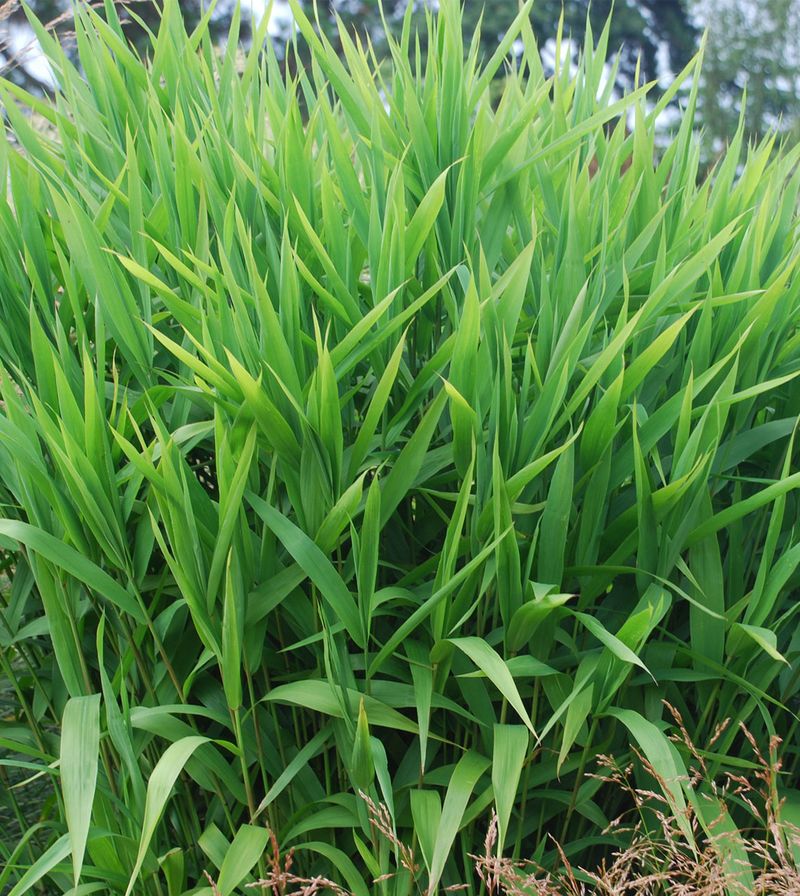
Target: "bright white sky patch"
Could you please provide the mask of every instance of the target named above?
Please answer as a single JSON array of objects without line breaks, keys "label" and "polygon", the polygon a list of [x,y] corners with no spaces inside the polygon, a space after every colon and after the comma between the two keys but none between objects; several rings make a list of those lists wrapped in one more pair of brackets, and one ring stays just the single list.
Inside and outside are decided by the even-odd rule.
[{"label": "bright white sky patch", "polygon": [[0,25],[0,43],[6,51],[4,60],[11,59],[10,65],[18,65],[31,78],[44,87],[53,89],[57,84],[54,72],[49,62],[43,54],[40,44],[27,22],[17,21],[8,19]]}]

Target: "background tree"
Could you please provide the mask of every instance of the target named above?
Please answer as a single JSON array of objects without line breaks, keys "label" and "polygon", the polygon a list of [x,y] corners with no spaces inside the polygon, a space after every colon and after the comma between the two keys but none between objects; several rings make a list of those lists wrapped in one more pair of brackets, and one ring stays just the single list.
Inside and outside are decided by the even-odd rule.
[{"label": "background tree", "polygon": [[762,0],[756,3],[751,0],[697,0],[692,5],[695,18],[709,23],[708,45],[704,66],[700,102],[702,120],[714,150],[718,151],[734,131],[741,112],[743,90],[747,92],[745,120],[747,130],[754,135],[760,135],[773,128],[790,137],[800,137],[800,2],[796,0]]}]

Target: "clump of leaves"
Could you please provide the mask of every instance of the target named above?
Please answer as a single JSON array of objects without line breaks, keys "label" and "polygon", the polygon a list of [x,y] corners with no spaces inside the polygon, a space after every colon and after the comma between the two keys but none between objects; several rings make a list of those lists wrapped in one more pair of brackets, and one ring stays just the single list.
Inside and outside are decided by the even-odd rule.
[{"label": "clump of leaves", "polygon": [[[782,767],[779,738],[772,738],[765,755],[744,725],[740,732],[752,750],[752,763],[746,774],[726,769],[717,779],[711,778],[706,757],[713,748],[713,741],[702,751],[693,744],[678,711],[668,705],[679,732],[672,738],[688,749],[692,759],[685,784],[695,797],[682,816],[676,816],[664,795],[668,786],[645,756],[635,750],[634,761],[621,766],[613,757],[598,756],[598,771],[589,776],[623,795],[630,808],[609,826],[618,834],[624,830],[624,845],[593,868],[573,867],[562,846],[552,837],[554,852],[549,870],[537,862],[503,857],[498,850],[499,820],[496,810],[492,811],[481,854],[471,854],[475,874],[488,896],[725,896],[729,894],[776,896],[800,893],[800,828],[780,821],[776,796]],[[271,875],[249,886],[270,889],[275,896],[297,896],[328,891],[341,896],[345,891],[327,878],[304,878],[292,872],[293,854],[282,857],[272,834]],[[400,840],[392,827],[390,810],[361,792],[372,825],[384,844],[388,844],[412,879],[411,892],[429,893],[411,848]],[[738,827],[731,824],[730,808],[746,821]],[[470,888],[467,883],[448,886],[446,892],[460,892]],[[719,726],[718,738],[728,726],[727,720]]]},{"label": "clump of leaves", "polygon": [[[0,673],[15,704],[0,726],[2,760],[15,768],[14,786],[0,794],[17,823],[0,836],[0,888],[208,896],[204,868],[222,894],[270,875],[267,829],[310,882],[320,875],[355,893],[407,894],[417,872],[375,827],[359,791],[387,810],[381,826],[409,845],[430,892],[468,880],[486,810],[497,807],[497,851],[552,866],[552,830],[573,868],[632,841],[608,823],[620,813],[620,794],[585,776],[598,754],[647,759],[673,817],[686,817],[688,747],[671,743],[663,696],[679,710],[694,743],[706,743],[726,717],[746,723],[759,743],[796,740],[799,670],[796,427],[800,409],[799,148],[744,144],[741,130],[709,179],[699,179],[693,90],[671,145],[656,153],[654,119],[700,65],[697,59],[651,107],[646,85],[617,100],[606,67],[608,31],[588,36],[580,64],[544,76],[525,5],[491,57],[482,57],[479,34],[465,44],[456,0],[427,11],[421,37],[409,12],[385,64],[343,31],[341,57],[293,1],[299,51],[281,66],[262,29],[242,56],[237,12],[221,55],[208,35],[209,13],[190,34],[171,0],[143,57],[128,46],[113,4],[75,10],[79,70],[32,16],[60,87],[51,103],[0,83],[6,126],[0,152],[0,544],[12,582],[0,601]],[[709,778],[745,755],[733,724],[707,757]],[[797,813],[797,754],[788,754],[776,817],[781,825]],[[492,87],[513,45],[518,63]],[[21,105],[50,123],[35,130]]]},{"label": "clump of leaves", "polygon": [[[781,803],[777,793],[782,766],[779,756],[780,738],[772,737],[765,755],[745,726],[740,725],[741,734],[752,750],[752,761],[746,772],[726,770],[716,780],[711,774],[707,757],[729,724],[723,722],[711,742],[702,751],[694,745],[677,709],[669,707],[679,733],[674,736],[693,758],[685,784],[692,796],[684,813],[678,817],[666,796],[670,786],[642,753],[635,750],[635,761],[621,765],[611,756],[599,756],[596,779],[624,794],[629,805],[627,813],[614,820],[610,826],[625,844],[592,869],[573,867],[559,843],[555,845],[559,860],[556,867],[546,870],[538,863],[505,859],[497,853],[498,823],[496,812],[492,814],[483,854],[474,856],[476,871],[489,896],[540,894],[544,896],[625,896],[725,896],[731,894],[770,896],[800,893],[800,828],[780,817]],[[736,813],[740,825],[733,824],[731,810]]]}]

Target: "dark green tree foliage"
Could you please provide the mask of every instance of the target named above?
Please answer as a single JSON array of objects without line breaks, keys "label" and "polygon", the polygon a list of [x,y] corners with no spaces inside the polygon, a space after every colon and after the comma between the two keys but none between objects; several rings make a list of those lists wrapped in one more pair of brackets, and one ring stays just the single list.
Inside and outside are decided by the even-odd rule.
[{"label": "dark green tree foliage", "polygon": [[[684,67],[695,51],[698,35],[682,0],[624,0],[615,4],[610,0],[565,0],[537,0],[529,17],[541,46],[552,39],[563,10],[565,35],[572,35],[578,46],[583,43],[587,20],[598,34],[614,8],[608,45],[612,51],[622,48],[620,71],[627,87],[631,84],[640,56],[642,76],[647,80],[656,80],[661,73],[659,62],[659,48],[662,44],[670,70],[676,73]],[[488,0],[484,3],[467,0],[463,4],[465,33],[473,34],[480,21],[482,28],[482,44],[484,52],[489,56],[495,50],[502,35],[517,15],[519,7],[517,0]],[[349,28],[363,31],[379,39],[383,27],[378,0],[352,3],[327,2],[326,31],[336,41],[335,21],[337,14]],[[389,0],[383,4],[389,26],[399,25],[407,0]],[[425,3],[417,3],[420,20]]]},{"label": "dark green tree foliage", "polygon": [[765,0],[755,3],[750,0],[699,0],[694,5],[701,18],[709,20],[708,48],[705,57],[700,103],[701,119],[717,152],[734,131],[741,113],[745,87],[747,94],[745,120],[747,131],[753,134],[763,134],[770,128],[776,128],[791,139],[800,135],[800,0]]}]

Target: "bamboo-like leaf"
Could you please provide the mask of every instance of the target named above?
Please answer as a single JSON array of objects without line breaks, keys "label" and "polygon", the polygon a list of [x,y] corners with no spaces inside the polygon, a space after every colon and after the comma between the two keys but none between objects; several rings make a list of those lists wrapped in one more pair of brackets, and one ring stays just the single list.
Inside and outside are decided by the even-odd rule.
[{"label": "bamboo-like leaf", "polygon": [[208,738],[197,736],[188,736],[171,744],[158,761],[148,781],[146,797],[137,857],[126,891],[125,896],[130,896],[136,883],[158,823],[164,811],[174,784],[188,760],[201,744],[208,742]]},{"label": "bamboo-like leaf", "polygon": [[[265,700],[288,703],[297,705],[338,718],[344,718],[342,707],[332,684],[319,680],[308,679],[281,685],[269,692]],[[371,724],[416,733],[417,726],[401,714],[385,704],[367,695],[360,695],[352,690],[350,697],[364,700],[366,712]]]},{"label": "bamboo-like leaf", "polygon": [[630,648],[611,633],[596,619],[586,614],[577,612],[573,615],[606,647],[618,658],[627,663],[638,666],[650,674],[648,669],[641,660]]},{"label": "bamboo-like leaf", "polygon": [[267,828],[250,825],[243,825],[236,833],[222,863],[216,884],[221,896],[229,896],[244,880],[254,866],[263,855],[269,839],[269,832]]},{"label": "bamboo-like leaf", "polygon": [[428,891],[435,892],[440,880],[453,843],[461,823],[470,797],[479,779],[489,764],[489,760],[470,750],[457,763],[450,779],[442,809],[431,856]]},{"label": "bamboo-like leaf", "polygon": [[505,662],[484,640],[476,637],[449,638],[445,643],[452,645],[467,655],[495,686],[514,709],[533,736],[537,737],[529,716],[524,706],[513,678]]},{"label": "bamboo-like leaf", "polygon": [[283,545],[306,574],[318,588],[338,619],[342,621],[358,645],[364,647],[365,637],[362,628],[362,623],[354,600],[335,568],[311,539],[281,513],[253,494],[248,494],[247,498],[259,515],[281,541]]},{"label": "bamboo-like leaf", "polygon": [[100,694],[84,697],[74,697],[67,702],[63,715],[60,753],[61,759],[61,780],[73,865],[73,878],[75,888],[79,884],[92,814],[92,806],[95,794],[100,740]]},{"label": "bamboo-like leaf", "polygon": [[410,796],[412,814],[424,861],[429,874],[432,866],[437,834],[441,823],[442,809],[441,799],[437,791],[429,790],[412,790]]},{"label": "bamboo-like leaf", "polygon": [[689,780],[686,771],[674,747],[657,727],[633,710],[613,708],[607,711],[613,717],[623,723],[638,744],[643,754],[651,764],[659,777],[658,784],[661,788],[674,814],[675,819],[688,843],[693,845],[694,839],[686,812],[686,801],[683,791],[683,783]]},{"label": "bamboo-like leaf", "polygon": [[[702,133],[703,77],[698,56],[650,102],[640,73],[620,91],[624,57],[608,63],[618,17],[596,35],[588,19],[579,58],[555,21],[551,75],[536,44],[546,11],[525,0],[502,35],[491,21],[471,35],[475,3],[408,4],[377,41],[371,4],[333,18],[291,0],[294,34],[282,55],[268,34],[277,22],[268,3],[241,59],[242,11],[235,3],[221,52],[212,7],[187,29],[178,0],[140,23],[142,50],[110,2],[73,5],[75,59],[27,6],[26,17],[55,75],[48,97],[0,82],[6,127],[0,133],[0,742],[8,775],[0,836],[0,891],[204,893],[203,870],[228,894],[288,860],[297,879],[319,874],[358,896],[426,887],[443,892],[464,883],[494,804],[504,859],[550,862],[547,834],[556,829],[574,868],[590,863],[597,829],[621,855],[630,844],[613,789],[591,777],[598,752],[632,768],[635,789],[663,793],[681,838],[714,839],[714,783],[754,767],[741,724],[772,762],[772,737],[791,743],[797,694],[797,413],[800,406],[800,150],[787,138],[750,139],[747,116],[711,166]],[[731,848],[702,853],[720,876],[748,858],[751,793],[719,820]],[[670,136],[656,122],[692,78]],[[778,780],[774,812],[792,820],[793,791]],[[686,736],[701,750],[716,736],[699,780]],[[748,893],[760,884],[754,867],[737,888]],[[662,700],[681,712],[682,728],[663,713]],[[767,851],[791,859],[791,843]]]},{"label": "bamboo-like leaf", "polygon": [[512,725],[494,725],[494,746],[492,758],[492,786],[498,818],[498,850],[502,852],[512,811],[516,801],[519,783],[529,744],[529,733],[524,727]]},{"label": "bamboo-like leaf", "polygon": [[56,841],[26,869],[10,892],[9,896],[22,896],[33,889],[41,879],[49,873],[70,854],[71,846],[69,834],[65,834]]},{"label": "bamboo-like leaf", "polygon": [[0,523],[0,535],[22,543],[31,550],[38,553],[106,598],[137,621],[142,621],[142,612],[132,595],[101,569],[69,545],[59,540],[49,533],[29,524],[14,520],[2,519]]}]

